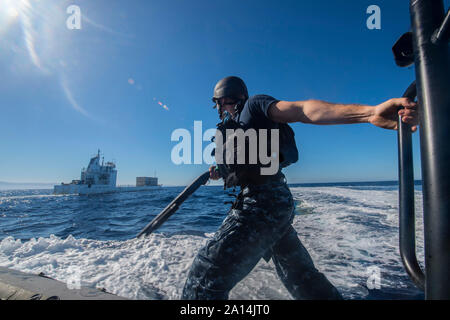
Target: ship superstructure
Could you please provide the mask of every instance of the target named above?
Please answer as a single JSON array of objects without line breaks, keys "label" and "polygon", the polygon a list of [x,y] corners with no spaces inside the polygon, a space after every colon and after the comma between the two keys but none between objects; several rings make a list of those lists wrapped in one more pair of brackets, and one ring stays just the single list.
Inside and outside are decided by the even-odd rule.
[{"label": "ship superstructure", "polygon": [[91,159],[87,168],[82,170],[80,183],[88,185],[105,185],[107,186],[116,187],[117,172],[115,162],[108,162],[104,164],[102,159],[102,164],[100,164],[100,149],[97,155]]},{"label": "ship superstructure", "polygon": [[136,187],[132,186],[116,186],[117,174],[116,164],[111,161],[104,163],[104,158],[100,163],[100,151],[99,149],[97,155],[91,158],[87,167],[82,169],[80,180],[74,180],[70,183],[62,183],[54,186],[54,194],[89,194],[108,193],[134,191],[143,191],[159,187],[158,182],[158,178],[154,177],[138,177]]}]

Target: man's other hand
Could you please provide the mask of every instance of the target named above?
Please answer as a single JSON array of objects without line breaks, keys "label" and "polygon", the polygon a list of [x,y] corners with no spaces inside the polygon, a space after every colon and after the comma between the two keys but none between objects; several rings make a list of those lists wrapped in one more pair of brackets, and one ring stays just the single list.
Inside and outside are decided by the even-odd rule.
[{"label": "man's other hand", "polygon": [[216,170],[216,166],[211,166],[209,169],[210,175],[210,179],[215,180],[219,180],[221,178],[219,174]]}]

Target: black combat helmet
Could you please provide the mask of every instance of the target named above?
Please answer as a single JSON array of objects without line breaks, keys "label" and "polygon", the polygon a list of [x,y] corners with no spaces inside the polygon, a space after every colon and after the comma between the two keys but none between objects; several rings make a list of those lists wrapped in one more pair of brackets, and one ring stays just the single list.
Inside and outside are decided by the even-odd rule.
[{"label": "black combat helmet", "polygon": [[230,76],[224,78],[217,82],[214,89],[213,102],[216,102],[216,100],[225,97],[231,97],[236,99],[240,99],[240,96],[243,95],[247,101],[248,97],[248,93],[247,88],[243,80],[238,77],[234,76]]}]

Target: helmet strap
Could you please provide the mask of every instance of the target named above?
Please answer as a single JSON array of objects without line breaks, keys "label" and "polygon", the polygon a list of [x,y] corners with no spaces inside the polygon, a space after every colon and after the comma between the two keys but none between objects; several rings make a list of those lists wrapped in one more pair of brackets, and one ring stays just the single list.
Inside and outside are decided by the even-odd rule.
[{"label": "helmet strap", "polygon": [[[244,106],[247,99],[239,99],[235,105],[234,108],[234,112],[233,119],[237,117],[241,112]],[[222,115],[223,111],[222,109],[223,107],[221,105],[217,105],[217,107],[220,119],[222,119]]]}]

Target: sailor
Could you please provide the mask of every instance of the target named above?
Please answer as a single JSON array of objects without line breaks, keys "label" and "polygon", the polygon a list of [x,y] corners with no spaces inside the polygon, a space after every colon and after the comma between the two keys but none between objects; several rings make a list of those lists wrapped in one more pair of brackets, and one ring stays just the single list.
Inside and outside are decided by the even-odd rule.
[{"label": "sailor", "polygon": [[[237,77],[231,76],[218,81],[214,89],[213,99],[222,123],[217,124],[220,131],[230,127],[248,129],[269,129],[278,128],[280,132],[280,170],[272,175],[261,175],[254,169],[255,165],[243,164],[221,164],[210,167],[210,178],[214,180],[223,178],[225,187],[240,187],[240,192],[219,229],[198,253],[193,262],[182,293],[182,299],[220,300],[227,299],[230,291],[236,284],[247,276],[261,258],[273,261],[277,274],[294,299],[342,299],[341,295],[329,280],[315,267],[310,255],[300,241],[292,224],[294,216],[294,201],[281,169],[297,160],[298,154],[292,130],[286,123],[300,122],[319,125],[332,124],[370,123],[381,128],[397,129],[397,113],[402,116],[402,121],[412,125],[412,130],[416,132],[418,120],[415,103],[405,98],[390,99],[376,106],[371,106],[352,104],[334,104],[317,100],[295,101],[281,101],[267,95],[248,96],[247,88],[243,80]],[[257,168],[263,165],[258,163]]]}]

